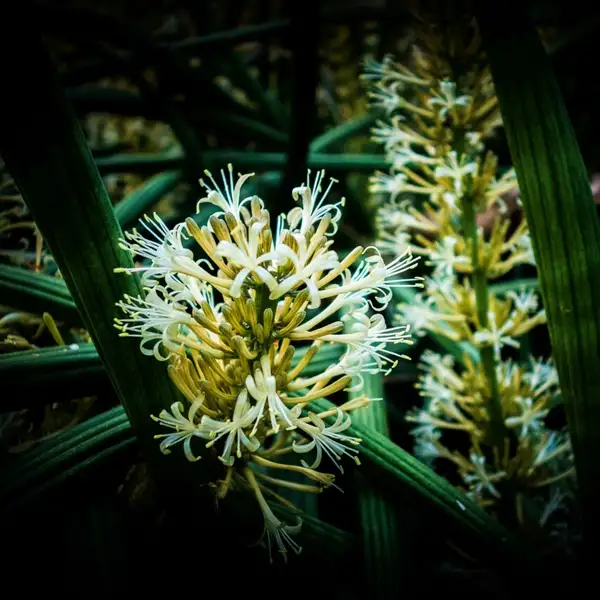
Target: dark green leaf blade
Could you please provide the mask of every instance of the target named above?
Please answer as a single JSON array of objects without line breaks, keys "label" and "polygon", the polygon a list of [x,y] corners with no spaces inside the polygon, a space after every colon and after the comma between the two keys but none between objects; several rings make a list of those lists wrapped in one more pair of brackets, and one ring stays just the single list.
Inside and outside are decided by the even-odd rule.
[{"label": "dark green leaf blade", "polygon": [[[600,471],[600,370],[598,366],[600,345],[600,229],[586,170],[561,94],[540,40],[533,26],[528,22],[522,6],[514,2],[500,4],[486,3],[478,17],[496,88],[510,150],[522,194],[523,207],[528,221],[538,268],[541,292],[547,314],[554,359],[557,367],[573,445],[586,536],[595,542],[600,534],[600,515],[598,511]],[[506,37],[507,26],[512,34]]]},{"label": "dark green leaf blade", "polygon": [[[120,338],[113,326],[115,303],[126,293],[136,297],[142,290],[136,277],[116,276],[113,271],[116,266],[133,266],[131,259],[117,244],[122,233],[82,132],[60,87],[55,69],[35,27],[11,12],[11,20],[4,23],[10,33],[2,37],[0,55],[3,71],[16,87],[0,113],[0,152],[35,219],[36,223],[49,246],[99,352],[145,450],[161,461],[153,436],[156,427],[149,417],[180,398],[169,379],[164,365],[141,355],[135,339]],[[36,106],[32,109],[31,100],[35,98]]]}]

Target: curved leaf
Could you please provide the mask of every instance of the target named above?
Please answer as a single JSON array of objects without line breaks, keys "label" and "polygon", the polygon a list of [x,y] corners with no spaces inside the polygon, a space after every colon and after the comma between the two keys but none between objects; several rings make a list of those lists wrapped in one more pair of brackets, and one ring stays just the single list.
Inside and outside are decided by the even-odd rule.
[{"label": "curved leaf", "polygon": [[[485,3],[488,9],[480,11],[479,22],[497,92],[509,146],[522,195],[522,201],[531,234],[538,270],[541,292],[547,316],[554,360],[557,368],[572,441],[584,520],[584,530],[589,542],[600,537],[599,489],[600,473],[600,371],[598,364],[600,347],[600,225],[591,192],[586,169],[558,86],[538,35],[517,2],[506,2],[499,5]],[[511,36],[504,35],[505,27],[510,27]]]}]

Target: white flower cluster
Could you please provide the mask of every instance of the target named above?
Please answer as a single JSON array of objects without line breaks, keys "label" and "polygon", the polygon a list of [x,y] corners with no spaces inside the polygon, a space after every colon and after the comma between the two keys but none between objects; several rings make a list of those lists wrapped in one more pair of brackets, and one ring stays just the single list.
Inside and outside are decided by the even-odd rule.
[{"label": "white flower cluster", "polygon": [[[169,362],[169,374],[190,404],[187,409],[178,403],[155,419],[173,432],[161,435],[163,452],[181,442],[188,460],[198,460],[191,445],[202,439],[206,447],[213,448],[226,470],[224,482],[236,482],[254,493],[263,512],[268,540],[273,536],[282,552],[287,545],[297,550],[288,533],[294,531],[277,520],[264,498],[267,482],[286,485],[254,467],[290,470],[290,464],[277,462],[278,455],[315,453],[312,460],[294,468],[321,486],[331,485],[334,476],[316,472],[326,454],[341,471],[340,460],[344,454],[358,462],[356,445],[361,441],[345,432],[352,425],[347,411],[362,405],[355,401],[318,415],[308,410],[310,401],[330,396],[359,381],[361,372],[388,371],[403,355],[388,346],[410,342],[407,326],[388,327],[381,313],[390,301],[394,287],[420,285],[419,279],[400,276],[418,263],[408,250],[386,266],[377,249],[357,247],[342,258],[332,247],[344,201],[328,202],[333,179],[323,192],[323,171],[291,192],[298,205],[271,227],[271,218],[260,197],[241,197],[242,185],[251,175],[242,175],[235,182],[231,165],[222,174],[222,187],[208,172],[209,184],[201,181],[208,193],[198,204],[210,203],[219,209],[203,227],[190,218],[169,230],[156,214],[141,221],[146,233],[126,233],[121,247],[147,263],[119,271],[141,273],[146,292],[145,298],[126,298],[118,304],[125,316],[115,321],[122,334],[141,337],[141,352]],[[328,344],[340,344],[345,350],[340,360],[319,373],[303,376],[311,360]],[[194,240],[203,256],[198,258],[187,244]],[[337,312],[344,306],[344,321],[336,320]],[[338,417],[329,426],[325,419],[330,416]]]},{"label": "white flower cluster", "polygon": [[[560,395],[557,372],[552,362],[531,357],[528,365],[520,365],[511,361],[500,361],[496,368],[506,428],[515,432],[518,448],[513,457],[486,457],[479,434],[484,429],[487,418],[486,411],[490,391],[480,365],[468,363],[465,370],[456,370],[454,358],[427,351],[422,355],[421,370],[418,387],[425,402],[424,407],[411,413],[409,420],[416,424],[412,431],[416,439],[415,453],[420,458],[429,462],[439,457],[455,463],[470,493],[479,503],[484,505],[494,498],[499,498],[498,483],[515,477],[521,484],[536,488],[555,483],[573,474],[572,456],[568,433],[549,429],[545,422],[551,407],[557,403]],[[443,431],[463,431],[476,439],[467,457],[457,452],[450,452],[442,443]]]}]

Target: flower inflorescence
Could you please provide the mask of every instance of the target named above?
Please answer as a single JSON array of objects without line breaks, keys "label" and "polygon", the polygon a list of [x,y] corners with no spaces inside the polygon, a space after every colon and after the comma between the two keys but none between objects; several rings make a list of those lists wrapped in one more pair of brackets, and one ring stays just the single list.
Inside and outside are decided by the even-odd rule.
[{"label": "flower inflorescence", "polygon": [[[381,63],[369,59],[364,78],[370,83],[373,105],[386,115],[372,131],[374,140],[383,146],[390,169],[388,173],[378,172],[371,177],[370,190],[379,200],[377,213],[378,245],[384,256],[398,257],[407,247],[431,269],[420,292],[410,301],[397,304],[397,318],[419,337],[429,333],[469,345],[482,361],[476,364],[466,354],[460,366],[451,357],[432,353],[423,354],[418,388],[425,404],[411,413],[408,420],[414,422],[415,452],[422,460],[446,459],[454,463],[468,493],[483,506],[495,504],[504,489],[515,491],[517,517],[522,518],[519,498],[524,491],[550,490],[545,495],[548,507],[555,506],[556,489],[574,474],[568,433],[548,427],[547,416],[560,399],[557,373],[550,362],[532,358],[528,365],[505,360],[507,350],[520,348],[519,338],[547,320],[535,291],[523,288],[496,294],[490,284],[519,266],[536,266],[526,219],[518,210],[516,175],[511,168],[500,173],[496,156],[483,145],[501,123],[497,100],[473,22],[454,30],[424,26],[421,43],[415,46],[408,66],[386,56]],[[467,437],[451,451],[446,445],[448,439],[460,439],[460,431]]]},{"label": "flower inflorescence", "polygon": [[[324,186],[324,172],[319,172],[291,192],[298,205],[272,225],[271,216],[258,196],[241,198],[242,185],[251,175],[234,176],[230,164],[220,186],[210,173],[201,182],[207,193],[197,204],[212,204],[217,210],[203,226],[191,218],[169,230],[157,215],[142,219],[145,235],[136,230],[125,234],[120,247],[147,262],[117,271],[141,274],[146,297],[126,297],[117,305],[125,315],[114,320],[122,335],[139,337],[142,352],[168,363],[169,375],[187,400],[162,411],[155,420],[171,432],[156,435],[165,454],[180,443],[189,461],[199,460],[203,445],[217,456],[226,472],[216,489],[220,498],[235,484],[253,492],[263,513],[269,549],[272,537],[281,551],[300,549],[290,536],[296,530],[276,518],[265,499],[270,483],[317,493],[334,482],[334,475],[317,471],[326,456],[340,470],[343,455],[358,463],[358,439],[346,432],[352,423],[348,412],[370,402],[365,396],[320,414],[310,410],[310,402],[349,388],[361,387],[361,372],[388,371],[403,355],[389,346],[410,341],[408,325],[388,327],[382,314],[397,286],[421,286],[420,277],[402,278],[401,274],[417,266],[410,250],[386,266],[377,248],[356,248],[341,258],[332,247],[344,201],[330,202],[328,198],[334,179]],[[311,361],[331,344],[343,347],[340,359],[319,372],[308,373]],[[312,484],[295,484],[271,475],[292,470],[303,474]],[[204,256],[197,258],[189,244],[194,241]],[[289,464],[288,456],[298,454],[299,465]],[[345,310],[344,321],[335,319],[342,306]],[[336,417],[331,425],[326,418]]]}]

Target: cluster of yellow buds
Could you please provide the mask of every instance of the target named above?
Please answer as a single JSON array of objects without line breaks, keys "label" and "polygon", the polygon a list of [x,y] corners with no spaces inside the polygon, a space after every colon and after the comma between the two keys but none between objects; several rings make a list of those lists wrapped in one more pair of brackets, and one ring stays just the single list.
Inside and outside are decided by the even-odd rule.
[{"label": "cluster of yellow buds", "polygon": [[[298,528],[282,523],[272,511],[265,497],[281,498],[268,486],[275,485],[316,493],[334,482],[334,475],[317,471],[325,455],[341,471],[340,458],[348,456],[358,464],[358,439],[344,433],[351,423],[348,411],[364,406],[372,399],[358,398],[325,413],[311,412],[309,403],[361,383],[361,372],[387,371],[403,356],[387,345],[410,342],[407,325],[388,327],[381,312],[388,305],[394,287],[419,285],[419,278],[400,278],[402,273],[415,267],[418,260],[408,251],[386,265],[376,248],[356,248],[342,258],[332,247],[344,201],[327,203],[334,179],[323,189],[323,171],[291,192],[298,205],[271,226],[271,216],[258,196],[241,198],[242,185],[252,175],[241,175],[235,182],[230,164],[220,186],[208,171],[208,182],[200,181],[208,194],[197,204],[210,203],[218,209],[203,227],[190,217],[170,230],[157,215],[140,220],[146,236],[135,230],[126,234],[120,246],[148,263],[118,272],[141,272],[146,298],[127,297],[117,304],[126,315],[114,321],[121,334],[141,337],[141,351],[167,363],[169,374],[189,404],[177,403],[154,419],[173,431],[159,435],[164,453],[180,442],[189,461],[199,459],[193,445],[201,443],[221,461],[225,474],[215,487],[221,499],[231,487],[248,489],[255,495],[264,517],[266,540],[270,546],[272,537],[281,552],[300,549],[291,536]],[[316,375],[302,376],[310,363],[327,343],[343,346],[341,359]],[[276,473],[299,472],[311,481],[310,485],[290,482],[272,475]],[[296,465],[288,460],[293,454],[313,456],[307,461],[299,457]],[[189,242],[196,242],[197,256],[189,247]],[[335,317],[344,306],[343,322]],[[327,425],[325,418],[336,416],[334,423]]]},{"label": "cluster of yellow buds", "polygon": [[[485,148],[485,142],[502,122],[474,22],[452,29],[423,26],[419,42],[413,49],[411,66],[402,65],[387,55],[382,62],[367,61],[364,78],[369,81],[372,104],[386,114],[373,130],[373,139],[383,145],[391,172],[373,174],[369,190],[382,198],[377,215],[378,246],[384,255],[395,256],[409,247],[414,254],[423,256],[431,272],[425,277],[423,290],[408,304],[398,303],[398,317],[420,337],[429,332],[472,346],[479,363],[466,356],[459,367],[452,358],[427,351],[422,358],[418,388],[425,404],[409,415],[416,441],[415,453],[423,460],[445,459],[453,462],[468,494],[483,506],[492,505],[501,496],[514,494],[516,515],[523,521],[522,494],[542,488],[546,504],[538,523],[548,520],[548,506],[556,510],[563,493],[558,485],[574,474],[568,433],[549,429],[545,418],[560,399],[557,374],[550,361],[534,359],[523,365],[502,358],[507,348],[519,348],[518,338],[546,320],[535,291],[525,289],[499,294],[488,283],[506,275],[517,265],[536,265],[525,216],[515,224],[509,213],[510,197],[518,203],[517,181],[512,168],[499,173],[497,157]],[[466,433],[464,443],[448,448],[450,430]]]}]

